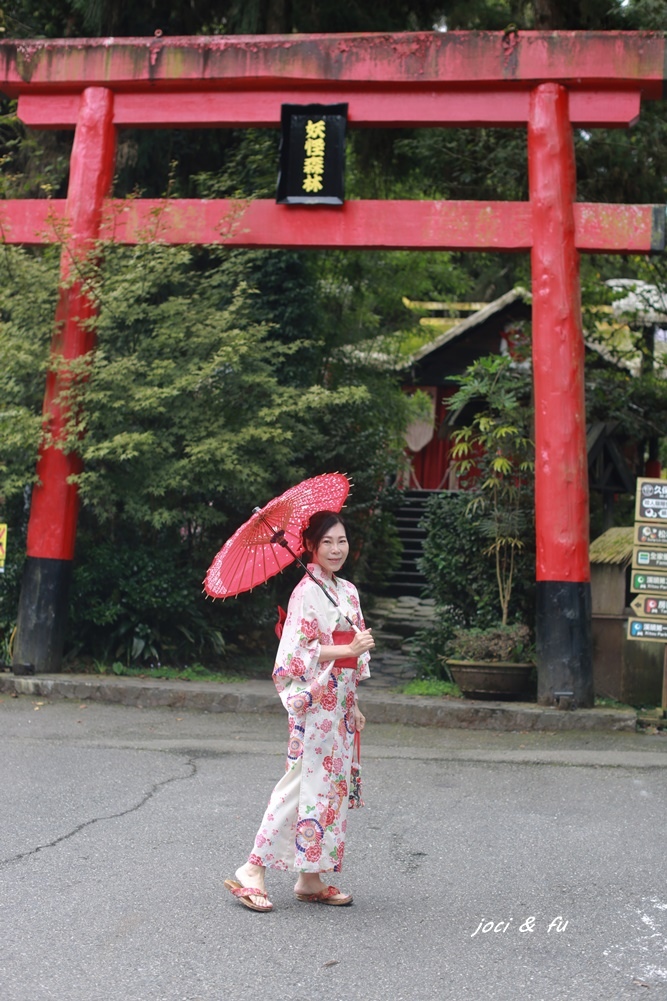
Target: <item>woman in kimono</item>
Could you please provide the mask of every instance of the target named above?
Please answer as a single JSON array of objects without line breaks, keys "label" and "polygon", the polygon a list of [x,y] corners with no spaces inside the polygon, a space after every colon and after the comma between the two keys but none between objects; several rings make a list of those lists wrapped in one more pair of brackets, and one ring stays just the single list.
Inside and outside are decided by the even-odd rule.
[{"label": "woman in kimono", "polygon": [[[264,912],[273,909],[265,888],[265,868],[295,871],[298,875],[294,890],[299,901],[342,906],[352,903],[352,897],[322,879],[320,874],[341,871],[344,849],[354,734],[364,727],[365,719],[358,707],[356,689],[359,681],[369,677],[368,661],[375,642],[363,622],[356,587],[337,576],[350,551],[345,526],[337,513],[325,511],[313,515],[303,535],[310,570],[336,600],[337,608],[310,577],[304,576],[291,595],[272,677],[289,717],[289,739],[285,774],[275,786],[247,862],[224,885],[248,908]],[[358,631],[351,632],[343,613],[354,623]],[[335,631],[348,632],[337,645]]]}]

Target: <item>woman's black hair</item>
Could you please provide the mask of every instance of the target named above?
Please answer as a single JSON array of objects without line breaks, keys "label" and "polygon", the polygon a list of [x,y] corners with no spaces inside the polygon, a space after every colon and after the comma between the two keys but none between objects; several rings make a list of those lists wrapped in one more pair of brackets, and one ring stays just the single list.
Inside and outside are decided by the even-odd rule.
[{"label": "woman's black hair", "polygon": [[345,523],[343,519],[339,513],[331,511],[319,511],[312,515],[308,525],[303,531],[302,536],[306,554],[310,556],[317,551],[321,541],[330,529],[337,524],[341,524],[347,536],[347,531]]}]

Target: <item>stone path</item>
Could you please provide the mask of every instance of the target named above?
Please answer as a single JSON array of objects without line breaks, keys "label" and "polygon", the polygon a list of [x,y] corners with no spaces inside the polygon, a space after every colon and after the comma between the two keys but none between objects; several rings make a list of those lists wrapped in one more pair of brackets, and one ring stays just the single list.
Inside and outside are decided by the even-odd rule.
[{"label": "stone path", "polygon": [[373,600],[368,616],[368,621],[376,641],[376,646],[372,656],[370,681],[364,683],[368,691],[379,691],[397,687],[416,677],[418,669],[411,655],[411,645],[418,630],[429,626],[435,619],[435,604],[433,599],[422,599],[410,596],[395,597],[378,597]]}]

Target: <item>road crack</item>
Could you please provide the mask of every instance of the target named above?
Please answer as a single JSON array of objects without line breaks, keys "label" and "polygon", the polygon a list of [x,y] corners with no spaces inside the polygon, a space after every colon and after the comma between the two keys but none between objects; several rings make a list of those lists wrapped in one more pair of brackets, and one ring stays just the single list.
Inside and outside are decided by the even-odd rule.
[{"label": "road crack", "polygon": [[56,838],[52,841],[5,859],[0,859],[0,869],[36,855],[41,852],[56,847],[60,844],[74,837],[86,828],[109,820],[116,819],[129,815],[141,809],[165,787],[175,782],[186,781],[194,777],[197,773],[197,766],[195,761],[191,756],[184,761],[189,770],[188,774],[182,775],[174,775],[153,785],[137,803],[124,810],[89,819],[78,825],[70,831]]}]

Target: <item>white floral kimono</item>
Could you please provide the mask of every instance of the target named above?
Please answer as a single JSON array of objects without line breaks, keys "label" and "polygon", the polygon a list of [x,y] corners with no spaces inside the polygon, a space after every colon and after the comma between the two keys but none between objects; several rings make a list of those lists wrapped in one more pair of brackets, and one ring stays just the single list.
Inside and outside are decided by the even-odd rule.
[{"label": "white floral kimono", "polygon": [[357,591],[353,584],[340,578],[330,579],[317,564],[309,564],[310,571],[326,585],[339,605],[340,611],[331,603],[317,584],[306,575],[292,592],[274,669],[273,678],[282,701],[289,714],[289,741],[285,774],[273,790],[249,859],[250,863],[278,869],[311,872],[340,871],[343,860],[354,733],[354,696],[358,681],[369,677],[369,653],[363,654],[352,668],[340,667],[340,661],[317,662],[321,646],[333,645],[333,630],[349,631],[350,627],[341,612],[345,612],[359,628],[364,628]]}]

